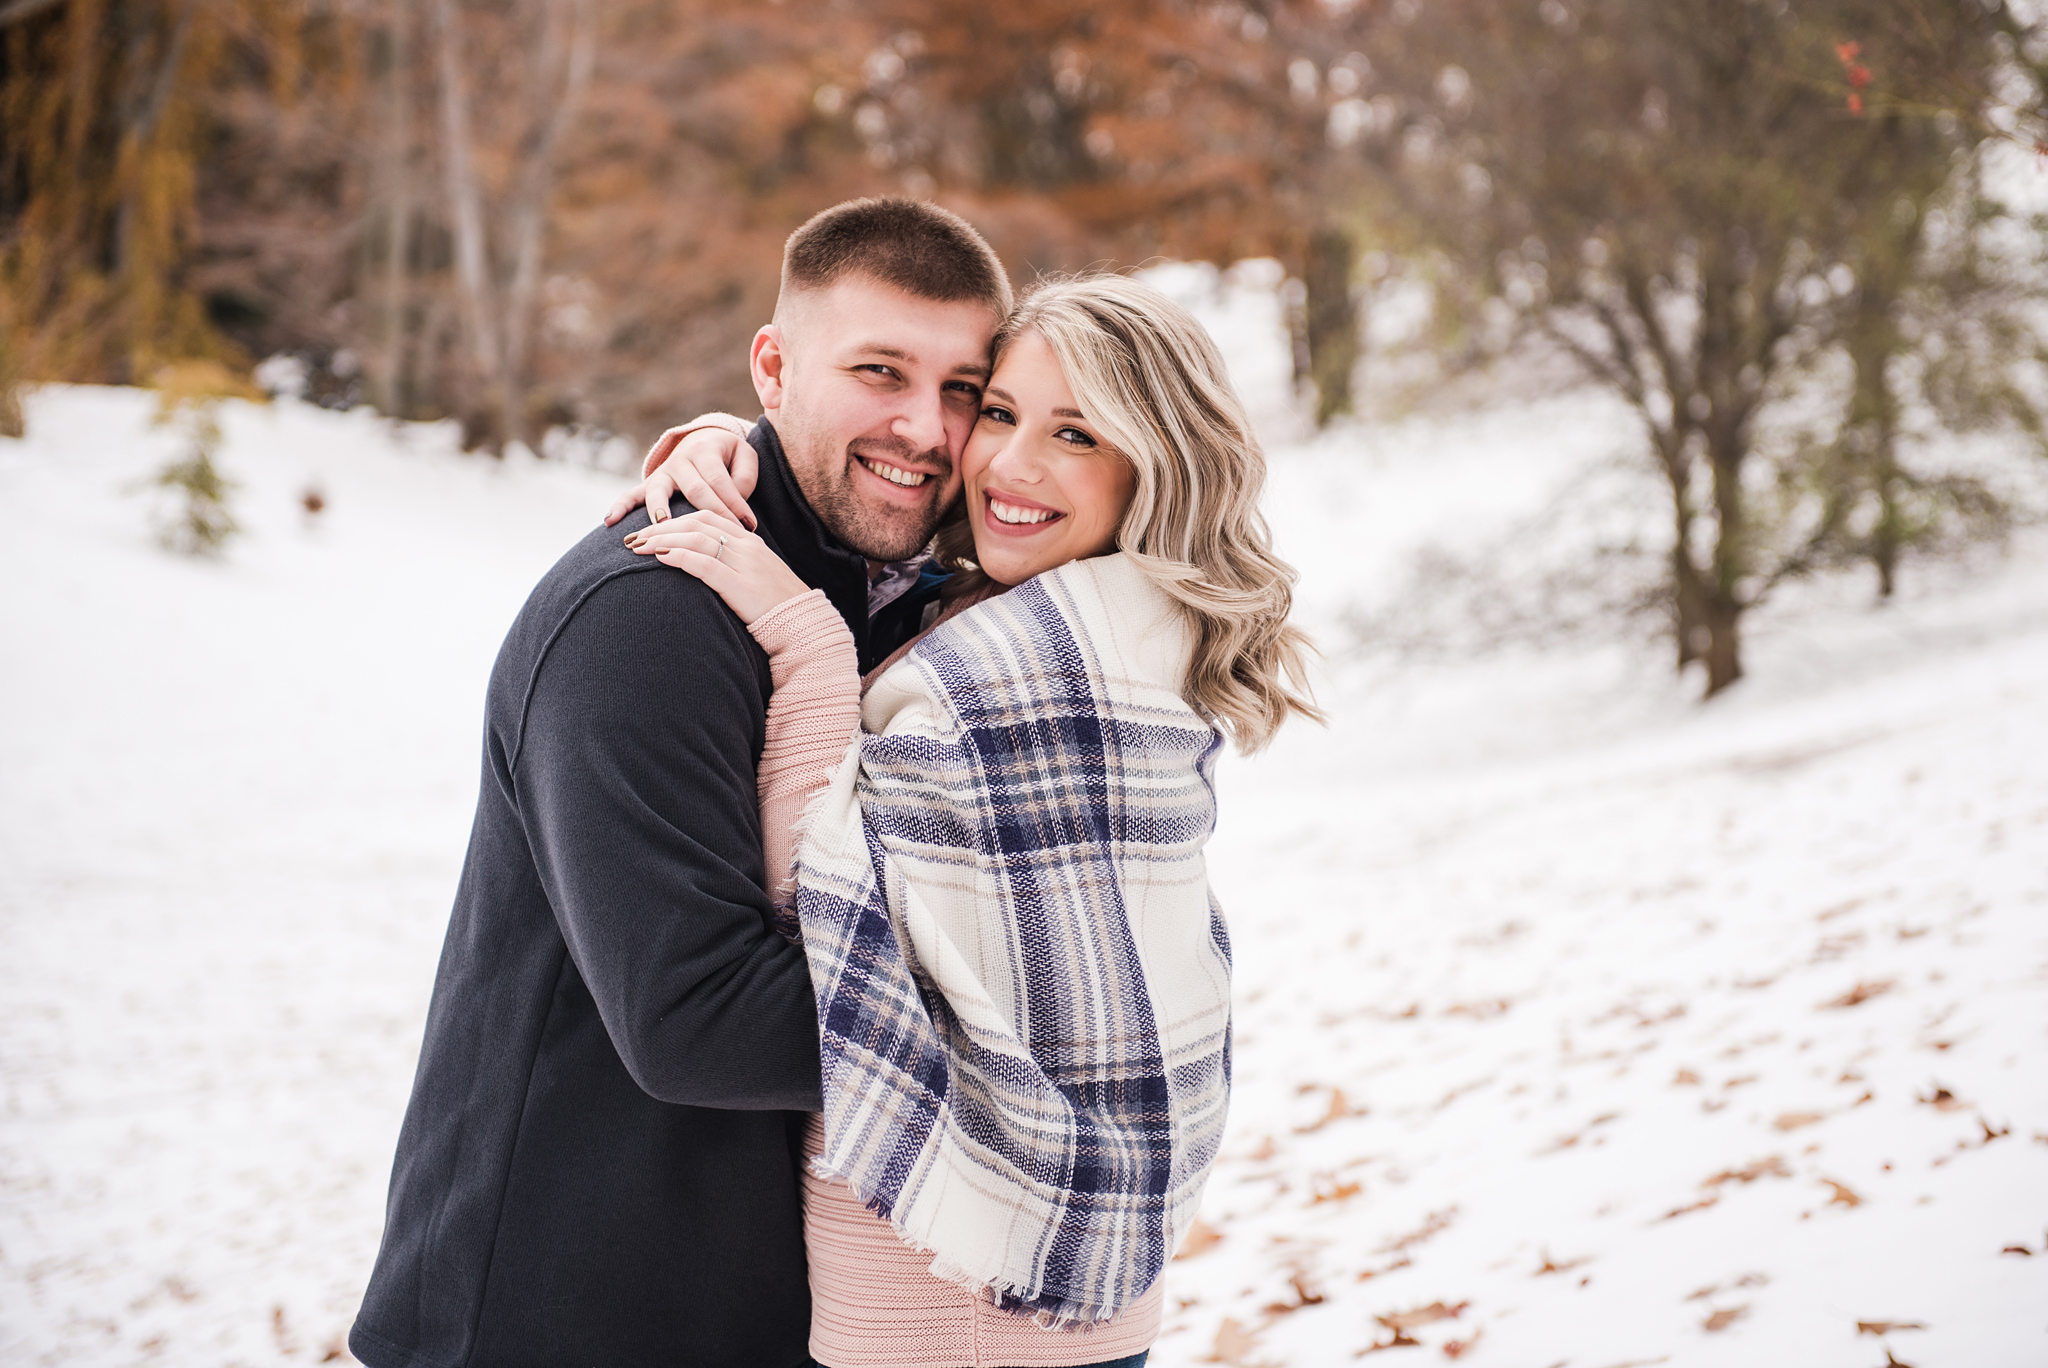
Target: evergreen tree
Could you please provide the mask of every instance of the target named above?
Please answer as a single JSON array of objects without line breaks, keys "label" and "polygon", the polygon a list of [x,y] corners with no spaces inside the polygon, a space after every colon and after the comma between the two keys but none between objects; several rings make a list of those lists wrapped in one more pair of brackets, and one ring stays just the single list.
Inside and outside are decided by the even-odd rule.
[{"label": "evergreen tree", "polygon": [[169,497],[158,517],[158,539],[165,549],[188,556],[218,557],[239,530],[228,505],[235,486],[214,464],[223,438],[218,413],[223,400],[234,397],[255,398],[254,391],[220,364],[201,361],[165,367],[154,377],[159,397],[155,424],[176,429],[185,440],[185,448],[146,482]]}]

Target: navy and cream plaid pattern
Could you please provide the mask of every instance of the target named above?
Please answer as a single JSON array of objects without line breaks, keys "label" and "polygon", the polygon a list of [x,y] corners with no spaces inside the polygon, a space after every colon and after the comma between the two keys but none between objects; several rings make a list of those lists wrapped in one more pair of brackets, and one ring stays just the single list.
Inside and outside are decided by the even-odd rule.
[{"label": "navy and cream plaid pattern", "polygon": [[808,815],[799,862],[798,912],[820,1011],[826,1139],[818,1170],[846,1182],[911,1244],[934,1255],[933,1272],[1051,1325],[1111,1319],[1152,1286],[1192,1220],[1222,1136],[1230,1081],[1229,946],[1222,917],[1209,895],[1201,850],[1214,824],[1212,770],[1222,739],[1178,695],[1189,657],[1187,632],[1168,598],[1122,554],[1069,563],[948,621],[872,687],[863,706],[863,734]]}]

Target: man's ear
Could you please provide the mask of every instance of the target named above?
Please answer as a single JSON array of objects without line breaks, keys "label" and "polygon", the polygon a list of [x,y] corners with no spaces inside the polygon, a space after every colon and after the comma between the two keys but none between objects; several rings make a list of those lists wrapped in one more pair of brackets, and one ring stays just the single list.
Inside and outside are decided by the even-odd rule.
[{"label": "man's ear", "polygon": [[761,327],[753,338],[750,354],[750,372],[764,413],[772,419],[777,414],[784,397],[784,379],[788,361],[783,345],[783,335],[779,324],[771,323]]}]

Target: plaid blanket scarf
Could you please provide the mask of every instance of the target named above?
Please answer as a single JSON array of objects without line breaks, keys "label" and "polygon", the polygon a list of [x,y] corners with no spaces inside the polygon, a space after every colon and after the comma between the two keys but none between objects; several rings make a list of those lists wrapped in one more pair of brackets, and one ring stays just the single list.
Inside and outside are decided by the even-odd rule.
[{"label": "plaid blanket scarf", "polygon": [[1071,563],[968,610],[937,629],[868,692],[861,736],[808,814],[798,865],[798,913],[820,1013],[826,1138],[818,1172],[845,1181],[909,1243],[933,1255],[932,1272],[1050,1325],[1111,1319],[1153,1285],[1193,1219],[1223,1132],[1229,1085],[1229,946],[1224,922],[1208,891],[1201,849],[1214,824],[1212,766],[1222,740],[1179,696],[1189,639],[1169,600],[1121,554]]}]

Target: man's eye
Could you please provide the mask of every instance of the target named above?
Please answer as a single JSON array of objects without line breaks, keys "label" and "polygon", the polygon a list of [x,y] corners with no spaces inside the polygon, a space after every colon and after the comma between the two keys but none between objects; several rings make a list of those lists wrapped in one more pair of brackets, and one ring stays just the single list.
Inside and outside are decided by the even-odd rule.
[{"label": "man's eye", "polygon": [[1007,425],[1014,425],[1014,417],[1009,410],[997,405],[988,405],[982,409],[981,416],[990,421]]},{"label": "man's eye", "polygon": [[896,378],[896,373],[893,368],[879,363],[860,365],[857,369],[879,377],[892,379]]},{"label": "man's eye", "polygon": [[967,382],[951,382],[945,388],[955,397],[979,405],[983,393],[979,387]]}]

